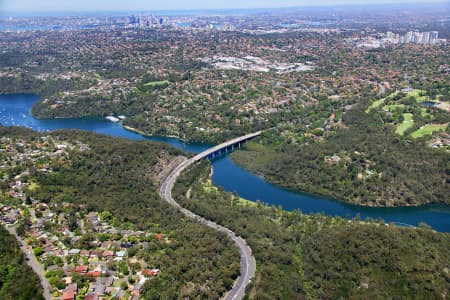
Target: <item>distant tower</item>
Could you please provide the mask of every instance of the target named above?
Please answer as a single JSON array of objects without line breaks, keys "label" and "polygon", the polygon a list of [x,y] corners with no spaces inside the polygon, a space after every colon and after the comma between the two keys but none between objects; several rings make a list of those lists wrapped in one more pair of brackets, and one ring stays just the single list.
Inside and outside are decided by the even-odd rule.
[{"label": "distant tower", "polygon": [[414,42],[414,33],[411,31],[410,31],[406,33],[405,38],[405,43],[410,43]]},{"label": "distant tower", "polygon": [[425,44],[430,44],[430,32],[426,32],[422,33],[422,43]]},{"label": "distant tower", "polygon": [[129,24],[133,26],[134,28],[136,21],[136,17],[135,15],[131,15],[129,19]]},{"label": "distant tower", "polygon": [[429,39],[429,43],[432,44],[436,44],[438,39],[438,31],[432,31],[428,34],[430,34]]}]

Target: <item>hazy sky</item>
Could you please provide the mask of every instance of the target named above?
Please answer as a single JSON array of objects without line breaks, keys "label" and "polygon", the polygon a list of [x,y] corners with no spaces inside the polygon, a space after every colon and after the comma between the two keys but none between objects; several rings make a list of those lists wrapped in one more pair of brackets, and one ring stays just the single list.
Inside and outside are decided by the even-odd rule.
[{"label": "hazy sky", "polygon": [[49,12],[62,11],[66,12],[75,11],[101,11],[134,10],[174,10],[197,9],[216,9],[239,8],[263,8],[278,7],[301,6],[329,5],[348,4],[412,3],[449,2],[450,0],[349,0],[165,0],[161,1],[153,0],[0,0],[0,12]]}]

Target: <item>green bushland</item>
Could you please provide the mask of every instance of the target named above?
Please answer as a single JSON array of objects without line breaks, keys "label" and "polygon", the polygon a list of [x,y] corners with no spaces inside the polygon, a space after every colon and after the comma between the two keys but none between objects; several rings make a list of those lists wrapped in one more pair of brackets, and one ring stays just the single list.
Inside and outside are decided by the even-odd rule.
[{"label": "green bushland", "polygon": [[[161,157],[172,158],[183,153],[168,145],[147,141],[133,141],[103,136],[88,132],[63,130],[45,134],[57,136],[62,140],[79,141],[89,145],[90,150],[81,152],[76,150],[70,151],[70,162],[55,169],[51,174],[37,174],[29,178],[38,184],[29,194],[34,198],[50,204],[57,211],[64,210],[63,203],[72,203],[84,205],[84,209],[78,208],[69,214],[69,219],[77,214],[84,214],[90,211],[110,211],[115,225],[136,230],[142,230],[155,233],[161,232],[168,236],[170,244],[150,243],[149,247],[139,250],[138,257],[153,267],[161,269],[161,275],[148,281],[144,288],[143,297],[147,299],[181,299],[185,298],[196,299],[218,299],[231,288],[239,273],[240,264],[239,253],[233,242],[224,235],[186,218],[180,213],[159,198],[158,187],[151,179],[155,174],[155,167]],[[6,135],[28,139],[32,139],[43,134],[20,128],[0,128],[0,136]]]},{"label": "green bushland", "polygon": [[219,189],[204,189],[205,184],[209,179],[209,162],[201,162],[182,174],[174,189],[175,198],[185,207],[203,216],[227,227],[246,239],[251,247],[257,262],[256,277],[249,290],[249,299],[389,299],[393,298],[406,299],[432,299],[447,298],[450,285],[450,275],[448,270],[450,263],[450,235],[435,232],[425,225],[415,229],[368,221],[363,222],[357,219],[351,221],[338,217],[334,218],[321,215],[306,215],[298,211],[290,212],[258,203],[254,205],[244,205],[237,196]]},{"label": "green bushland", "polygon": [[0,299],[9,300],[39,300],[44,299],[43,294],[43,290],[40,284],[39,278],[27,264],[24,255],[18,245],[15,237],[9,234],[4,228],[0,226]]},{"label": "green bushland", "polygon": [[166,80],[162,81],[152,81],[144,84],[144,86],[149,87],[158,87],[165,86],[169,84],[170,84],[170,82]]}]

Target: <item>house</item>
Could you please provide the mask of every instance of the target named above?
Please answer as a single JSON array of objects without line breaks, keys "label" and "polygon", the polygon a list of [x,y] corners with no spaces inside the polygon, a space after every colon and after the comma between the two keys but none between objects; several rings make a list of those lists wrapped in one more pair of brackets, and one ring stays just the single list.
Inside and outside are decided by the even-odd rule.
[{"label": "house", "polygon": [[102,284],[90,284],[90,288],[92,292],[98,294],[96,295],[101,295],[105,294],[106,290],[106,286]]},{"label": "house", "polygon": [[78,291],[78,288],[77,283],[72,283],[68,285],[64,290],[64,292],[73,292],[75,295]]},{"label": "house", "polygon": [[87,271],[87,276],[94,277],[100,277],[101,275],[101,271],[89,271],[88,273]]},{"label": "house", "polygon": [[109,249],[112,245],[112,242],[110,241],[106,241],[101,244],[101,248],[105,249]]},{"label": "house", "polygon": [[156,234],[155,236],[157,240],[160,240],[164,238],[164,235],[162,234]]},{"label": "house", "polygon": [[98,225],[99,221],[98,214],[97,212],[91,212],[86,215],[86,219],[91,223],[95,225]]},{"label": "house", "polygon": [[106,294],[111,295],[111,297],[120,299],[122,296],[121,292],[122,292],[120,288],[116,287],[108,287],[106,290]]},{"label": "house", "polygon": [[158,275],[160,271],[159,269],[146,269],[141,272],[141,274],[145,276],[152,277]]},{"label": "house", "polygon": [[68,292],[63,292],[61,299],[62,300],[75,300],[75,293],[71,291],[66,291]]},{"label": "house", "polygon": [[74,272],[81,274],[86,274],[88,271],[88,266],[76,266],[74,270]]},{"label": "house", "polygon": [[112,286],[114,282],[114,277],[112,276],[108,276],[110,277],[101,277],[97,278],[96,283],[98,284],[102,284],[106,286]]},{"label": "house", "polygon": [[108,251],[104,251],[102,254],[102,257],[107,260],[111,260],[112,259],[114,255],[114,251],[111,251],[107,250]]},{"label": "house", "polygon": [[68,276],[69,277],[64,277],[63,280],[64,280],[66,285],[68,285],[72,283],[72,277]]},{"label": "house", "polygon": [[98,300],[99,298],[97,294],[95,293],[89,293],[85,295],[84,300]]},{"label": "house", "polygon": [[90,255],[90,251],[88,250],[81,250],[80,252],[80,256],[83,257],[89,257]]},{"label": "house", "polygon": [[56,265],[52,265],[47,268],[47,272],[52,271],[58,270],[60,268]]},{"label": "house", "polygon": [[81,250],[77,249],[70,249],[68,253],[70,255],[76,255],[80,254]]},{"label": "house", "polygon": [[134,296],[140,296],[140,292],[141,292],[143,286],[147,280],[147,278],[142,278],[133,288],[131,291],[131,295]]},{"label": "house", "polygon": [[116,252],[116,257],[120,260],[124,258],[126,254],[126,252],[127,251],[124,250]]},{"label": "house", "polygon": [[90,258],[96,260],[98,260],[100,257],[102,253],[101,251],[95,250],[93,251],[91,251],[90,254]]}]

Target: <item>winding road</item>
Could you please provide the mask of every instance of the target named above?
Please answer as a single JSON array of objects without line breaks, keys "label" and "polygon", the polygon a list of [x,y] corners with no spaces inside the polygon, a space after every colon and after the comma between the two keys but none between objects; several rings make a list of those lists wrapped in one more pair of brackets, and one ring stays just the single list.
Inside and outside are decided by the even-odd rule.
[{"label": "winding road", "polygon": [[262,132],[256,132],[229,141],[209,149],[191,158],[186,160],[175,168],[162,183],[160,190],[161,197],[172,206],[176,208],[180,211],[187,217],[197,221],[204,225],[223,233],[225,233],[238,246],[241,260],[241,273],[235,282],[232,289],[225,295],[223,299],[228,300],[239,300],[244,298],[247,285],[251,282],[255,275],[256,263],[251,250],[244,239],[238,236],[229,229],[204,218],[184,208],[173,199],[172,194],[172,190],[179,175],[187,168],[196,162],[214,153],[231,146],[243,142],[260,135]]}]

